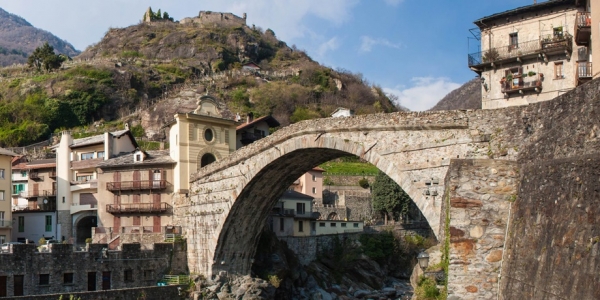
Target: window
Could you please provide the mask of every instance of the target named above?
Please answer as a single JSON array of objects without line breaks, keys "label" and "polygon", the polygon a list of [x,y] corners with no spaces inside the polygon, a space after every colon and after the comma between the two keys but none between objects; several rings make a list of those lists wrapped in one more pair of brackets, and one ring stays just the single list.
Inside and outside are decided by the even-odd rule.
[{"label": "window", "polygon": [[101,151],[97,152],[97,157],[99,158],[103,158],[105,157],[105,153],[104,151]]},{"label": "window", "polygon": [[27,177],[27,171],[21,171],[21,177]]},{"label": "window", "polygon": [[0,211],[0,226],[4,226],[6,224],[3,224],[5,220],[4,221],[5,217],[5,213],[4,211]]},{"label": "window", "polygon": [[0,244],[4,244],[6,241],[6,235],[0,235]]},{"label": "window", "polygon": [[298,221],[298,230],[299,232],[303,232],[303,221]]},{"label": "window", "polygon": [[356,228],[360,227],[359,226],[359,223],[353,223],[353,227]]},{"label": "window", "polygon": [[518,47],[518,33],[514,32],[516,33],[510,33],[509,36],[509,50],[513,49],[517,49]]},{"label": "window", "polygon": [[18,232],[24,232],[24,224],[25,224],[24,220],[24,216],[19,216],[18,219]]},{"label": "window", "polygon": [[94,158],[94,154],[93,152],[89,152],[87,153],[82,153],[81,156],[81,160],[87,160],[92,159]]},{"label": "window", "polygon": [[280,222],[279,223],[280,227],[280,231],[284,231],[284,218],[280,218]]},{"label": "window", "polygon": [[304,214],[305,212],[305,203],[297,203],[297,214]]},{"label": "window", "polygon": [[138,226],[141,225],[141,217],[139,216],[134,216],[133,219],[133,224],[134,226]]},{"label": "window", "polygon": [[312,181],[316,181],[316,176],[314,173],[312,176]]},{"label": "window", "polygon": [[49,285],[49,274],[39,274],[39,285]]},{"label": "window", "polygon": [[52,217],[51,215],[47,215],[46,217],[45,215],[45,231],[47,232],[51,232],[52,230]]},{"label": "window", "polygon": [[563,27],[561,26],[559,27],[557,27],[553,28],[553,34],[554,38],[559,39],[563,38]]},{"label": "window", "polygon": [[554,68],[555,78],[556,79],[560,79],[564,78],[563,67],[563,62],[555,62]]},{"label": "window", "polygon": [[337,224],[333,222],[331,224],[330,222],[330,227],[336,227]]},{"label": "window", "polygon": [[144,270],[143,273],[144,276],[144,280],[153,280],[153,270]]},{"label": "window", "polygon": [[5,179],[5,169],[0,169],[0,179]]},{"label": "window", "polygon": [[64,273],[63,276],[63,284],[73,284],[73,273]]},{"label": "window", "polygon": [[124,271],[124,281],[127,282],[132,282],[134,281],[133,276],[133,270],[129,269]]},{"label": "window", "polygon": [[345,223],[341,223],[341,227],[346,227],[347,224]]},{"label": "window", "polygon": [[204,135],[205,140],[209,142],[213,141],[214,137],[214,134],[211,128],[205,130]]},{"label": "window", "polygon": [[320,222],[319,225],[319,227],[325,227],[325,223],[324,222]]},{"label": "window", "polygon": [[12,194],[14,195],[18,195],[20,192],[24,191],[24,189],[25,185],[23,184],[13,184],[13,190]]},{"label": "window", "polygon": [[312,189],[312,193],[315,194],[316,194],[316,187],[313,187]]},{"label": "window", "polygon": [[0,190],[0,201],[4,201],[5,199],[5,192],[4,190]]}]

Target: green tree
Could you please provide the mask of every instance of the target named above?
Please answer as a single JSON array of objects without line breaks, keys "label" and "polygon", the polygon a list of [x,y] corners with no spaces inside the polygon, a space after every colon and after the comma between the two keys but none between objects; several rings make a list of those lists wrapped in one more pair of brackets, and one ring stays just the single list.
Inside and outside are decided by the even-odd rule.
[{"label": "green tree", "polygon": [[406,214],[408,211],[409,204],[411,200],[410,198],[399,185],[383,172],[379,171],[375,178],[375,179],[371,186],[372,190],[373,200],[372,204],[374,210],[384,213],[386,225],[388,222],[388,214],[393,213]]},{"label": "green tree", "polygon": [[39,71],[41,71],[42,66],[47,73],[51,70],[60,68],[60,67],[66,58],[64,56],[55,54],[54,52],[54,48],[46,42],[41,46],[35,49],[33,53],[29,56],[28,60],[28,64],[30,67],[34,67]]}]

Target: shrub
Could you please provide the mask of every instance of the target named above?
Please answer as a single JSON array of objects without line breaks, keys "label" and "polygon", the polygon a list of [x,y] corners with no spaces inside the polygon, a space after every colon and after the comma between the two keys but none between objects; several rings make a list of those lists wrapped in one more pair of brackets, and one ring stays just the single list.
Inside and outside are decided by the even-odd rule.
[{"label": "shrub", "polygon": [[92,238],[86,238],[85,241],[86,244],[92,243],[93,239],[92,241]]},{"label": "shrub", "polygon": [[445,299],[440,291],[437,287],[435,280],[425,276],[421,276],[415,290],[416,300],[430,300]]},{"label": "shrub", "polygon": [[281,283],[281,279],[276,275],[268,275],[268,280],[275,288],[279,288],[279,287]]},{"label": "shrub", "polygon": [[365,178],[361,178],[363,179],[360,179],[358,183],[360,187],[364,188],[365,189],[369,188],[370,185],[368,180]]},{"label": "shrub", "polygon": [[42,237],[38,240],[38,244],[41,245],[45,245],[46,243],[46,239],[43,237]]}]

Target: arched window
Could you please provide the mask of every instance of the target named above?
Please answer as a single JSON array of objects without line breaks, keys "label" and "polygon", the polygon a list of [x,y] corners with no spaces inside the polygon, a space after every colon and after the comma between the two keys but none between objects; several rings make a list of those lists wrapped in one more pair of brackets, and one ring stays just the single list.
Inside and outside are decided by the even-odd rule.
[{"label": "arched window", "polygon": [[216,161],[216,159],[214,155],[210,153],[207,153],[203,155],[201,159],[201,165],[199,166],[203,167],[207,165]]}]

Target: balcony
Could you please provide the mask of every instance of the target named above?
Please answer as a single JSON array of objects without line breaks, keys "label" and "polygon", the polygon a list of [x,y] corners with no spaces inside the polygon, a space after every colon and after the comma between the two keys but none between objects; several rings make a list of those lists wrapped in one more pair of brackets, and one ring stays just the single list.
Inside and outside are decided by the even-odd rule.
[{"label": "balcony", "polygon": [[13,206],[12,211],[16,213],[31,212],[51,212],[56,211],[56,203],[55,199],[47,199],[47,203],[37,204],[39,203],[34,203],[30,205]]},{"label": "balcony", "polygon": [[243,145],[247,145],[256,141],[263,138],[264,136],[260,133],[242,132],[241,137],[241,142]]},{"label": "balcony", "polygon": [[505,81],[500,83],[501,85],[501,90],[503,94],[508,95],[514,93],[518,93],[522,94],[526,92],[530,92],[532,91],[536,92],[540,92],[542,88],[542,82],[540,78],[529,80],[531,81],[525,81],[524,78],[518,78],[518,84],[514,84],[514,82]]},{"label": "balcony", "polygon": [[531,59],[538,57],[547,59],[547,56],[563,53],[571,54],[572,50],[572,35],[566,32],[557,34],[546,35],[537,40],[522,42],[517,45],[509,45],[490,49],[490,50],[468,54],[468,65],[472,70],[482,72],[484,67],[493,67],[500,64],[514,62],[521,62],[522,60]]},{"label": "balcony", "polygon": [[167,213],[172,211],[172,207],[168,203],[162,202],[160,203],[135,203],[113,204],[109,204],[105,207],[107,212],[113,214],[130,214],[153,213]]},{"label": "balcony", "polygon": [[141,180],[139,181],[133,181],[111,182],[107,182],[107,190],[112,191],[110,192],[121,191],[147,190],[162,190],[167,188],[171,184],[164,180]]},{"label": "balcony", "polygon": [[576,17],[575,28],[575,43],[580,46],[585,46],[589,45],[590,41],[591,33],[591,12],[578,12]]},{"label": "balcony", "polygon": [[0,220],[0,228],[11,228],[12,226],[12,221],[6,220]]},{"label": "balcony", "polygon": [[45,178],[39,174],[41,173],[36,172],[32,172],[30,173],[29,174],[29,178],[32,180],[42,180]]},{"label": "balcony", "polygon": [[593,74],[592,69],[592,63],[590,62],[577,62],[577,69],[576,73],[577,85],[580,85],[587,82],[592,79]]},{"label": "balcony", "polygon": [[20,197],[27,198],[46,197],[52,197],[56,196],[56,190],[54,189],[52,190],[42,190],[24,191],[19,193]]}]

